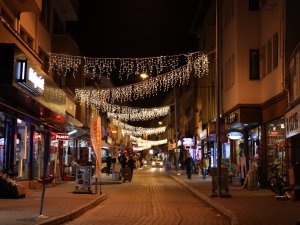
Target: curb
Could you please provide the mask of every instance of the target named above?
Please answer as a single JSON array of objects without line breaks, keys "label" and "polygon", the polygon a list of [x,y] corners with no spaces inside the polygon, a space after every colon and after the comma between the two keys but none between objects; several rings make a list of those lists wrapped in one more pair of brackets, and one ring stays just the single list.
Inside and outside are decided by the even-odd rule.
[{"label": "curb", "polygon": [[58,216],[44,222],[41,222],[37,224],[39,225],[55,225],[64,223],[72,220],[78,217],[87,211],[96,206],[107,198],[107,196],[105,193],[98,197],[94,200],[72,211],[71,212],[61,216]]},{"label": "curb", "polygon": [[214,208],[220,212],[228,218],[229,218],[231,225],[240,225],[240,224],[237,217],[234,212],[226,208],[212,200],[210,197],[208,197],[197,190],[184,182],[183,182],[174,176],[169,174],[169,176],[190,191],[199,198]]}]

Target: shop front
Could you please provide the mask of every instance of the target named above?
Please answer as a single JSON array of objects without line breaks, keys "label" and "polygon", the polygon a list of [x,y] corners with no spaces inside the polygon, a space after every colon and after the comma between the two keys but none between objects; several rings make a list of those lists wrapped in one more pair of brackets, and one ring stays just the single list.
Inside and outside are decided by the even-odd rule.
[{"label": "shop front", "polygon": [[225,129],[228,140],[223,146],[223,159],[227,165],[229,169],[229,173],[232,181],[243,185],[250,169],[254,174],[258,169],[260,156],[261,134],[261,111],[259,106],[240,106],[225,115]]},{"label": "shop front", "polygon": [[14,44],[0,44],[0,72],[2,78],[0,84],[0,171],[7,174],[19,180],[32,180],[37,179],[50,173],[49,160],[53,150],[51,144],[51,137],[57,133],[61,133],[68,123],[66,117],[66,95],[32,60]]},{"label": "shop front", "polygon": [[290,165],[288,165],[290,174],[289,179],[289,181],[290,185],[294,185],[296,187],[300,190],[300,153],[299,149],[300,143],[300,123],[299,119],[300,109],[300,103],[293,108],[289,109],[290,110],[286,112],[285,117],[286,137],[290,144],[290,151],[288,152]]}]

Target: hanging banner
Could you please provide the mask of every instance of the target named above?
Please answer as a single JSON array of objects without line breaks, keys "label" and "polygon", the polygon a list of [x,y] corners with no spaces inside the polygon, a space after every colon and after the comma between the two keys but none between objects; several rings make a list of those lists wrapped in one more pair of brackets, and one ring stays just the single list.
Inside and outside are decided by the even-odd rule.
[{"label": "hanging banner", "polygon": [[96,176],[97,178],[101,177],[101,162],[102,156],[101,145],[102,141],[101,128],[101,119],[98,115],[98,117],[92,117],[91,119],[90,130],[91,140],[95,154],[96,158]]}]

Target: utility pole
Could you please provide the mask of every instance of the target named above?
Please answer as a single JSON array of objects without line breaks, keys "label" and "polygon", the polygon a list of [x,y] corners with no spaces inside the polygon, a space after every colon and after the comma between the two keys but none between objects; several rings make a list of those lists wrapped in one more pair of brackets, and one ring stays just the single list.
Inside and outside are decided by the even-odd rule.
[{"label": "utility pole", "polygon": [[217,147],[217,166],[218,186],[218,196],[221,197],[222,195],[222,171],[221,166],[222,150],[222,146],[220,138],[221,136],[221,123],[220,119],[221,109],[221,95],[220,97],[221,91],[221,84],[220,86],[221,79],[220,70],[221,66],[220,55],[221,54],[220,49],[220,26],[221,22],[220,9],[220,1],[216,0],[216,67],[217,87],[217,108],[216,127],[217,136],[216,134]]}]

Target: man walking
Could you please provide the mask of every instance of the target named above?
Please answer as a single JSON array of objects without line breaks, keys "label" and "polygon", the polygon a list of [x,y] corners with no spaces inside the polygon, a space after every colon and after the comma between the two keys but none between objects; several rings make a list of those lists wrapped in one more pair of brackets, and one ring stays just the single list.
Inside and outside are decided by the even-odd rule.
[{"label": "man walking", "polygon": [[192,171],[195,166],[195,164],[193,158],[191,157],[191,153],[190,155],[189,153],[188,158],[186,158],[185,163],[187,174],[187,178],[191,180]]}]

